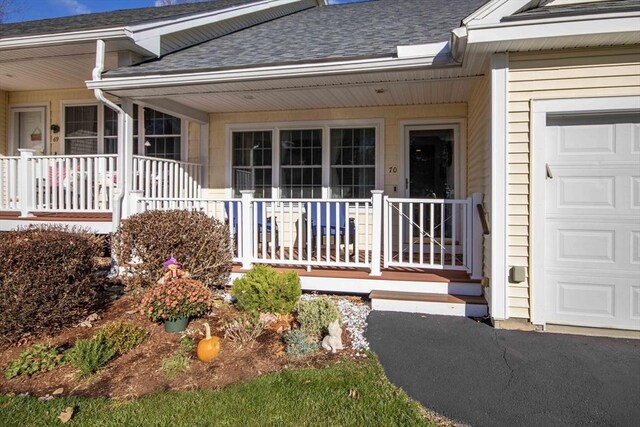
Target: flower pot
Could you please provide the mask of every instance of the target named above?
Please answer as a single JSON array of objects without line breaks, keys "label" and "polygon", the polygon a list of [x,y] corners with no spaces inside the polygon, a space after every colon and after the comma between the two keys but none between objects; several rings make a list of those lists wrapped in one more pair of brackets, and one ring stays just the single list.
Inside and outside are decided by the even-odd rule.
[{"label": "flower pot", "polygon": [[189,321],[189,317],[182,317],[172,320],[164,320],[164,327],[166,332],[180,332],[185,331]]}]

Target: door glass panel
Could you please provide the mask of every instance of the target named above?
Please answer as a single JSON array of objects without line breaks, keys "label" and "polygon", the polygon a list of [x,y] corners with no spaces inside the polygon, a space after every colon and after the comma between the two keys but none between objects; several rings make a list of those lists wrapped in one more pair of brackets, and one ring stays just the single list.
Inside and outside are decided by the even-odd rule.
[{"label": "door glass panel", "polygon": [[[14,146],[20,149],[32,149],[36,151],[36,154],[43,154],[45,151],[45,138],[44,109],[32,109],[34,110],[15,111],[13,115],[13,125],[15,142]],[[18,155],[18,151],[14,154]]]},{"label": "door glass panel", "polygon": [[[454,129],[422,129],[422,130],[409,130],[409,197],[420,199],[450,199],[455,198],[454,145]],[[413,215],[414,220],[412,237],[415,243],[421,234],[427,243],[432,237],[441,244],[439,240],[443,230],[445,239],[452,236],[452,218],[451,205],[446,205],[441,211],[441,204],[435,204],[434,209],[433,219],[427,204],[423,209],[422,228],[417,224],[420,224],[420,205],[415,203]],[[432,220],[433,224],[434,236],[429,236]]]},{"label": "door glass panel", "polygon": [[409,180],[410,198],[430,198],[447,199],[454,198],[454,174],[453,129],[432,129],[430,130],[411,130],[409,134],[409,165],[410,175]]}]

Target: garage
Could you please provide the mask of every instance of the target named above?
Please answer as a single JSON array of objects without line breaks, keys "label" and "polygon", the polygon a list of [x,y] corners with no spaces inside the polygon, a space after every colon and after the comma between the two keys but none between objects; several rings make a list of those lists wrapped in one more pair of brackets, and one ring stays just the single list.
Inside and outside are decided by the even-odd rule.
[{"label": "garage", "polygon": [[546,323],[565,325],[635,330],[640,330],[640,112],[632,110],[612,113],[601,112],[571,113],[546,113],[544,135],[535,140],[545,143],[536,153],[536,170],[539,175],[535,191],[539,192],[532,208],[538,211],[539,230],[543,239],[536,254],[538,267],[535,285],[544,287],[535,294],[540,298],[538,312]]}]

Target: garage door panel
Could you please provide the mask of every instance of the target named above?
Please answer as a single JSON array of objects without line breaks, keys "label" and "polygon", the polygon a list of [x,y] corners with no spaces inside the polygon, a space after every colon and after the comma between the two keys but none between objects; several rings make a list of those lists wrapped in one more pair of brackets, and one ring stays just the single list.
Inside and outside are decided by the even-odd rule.
[{"label": "garage door panel", "polygon": [[599,116],[548,118],[546,157],[546,166],[552,172],[545,185],[545,230],[544,279],[547,322],[583,326],[640,330],[640,122],[640,115],[605,115]]},{"label": "garage door panel", "polygon": [[640,224],[631,220],[605,223],[598,221],[586,221],[582,219],[575,219],[567,224],[566,218],[561,219],[548,219],[546,224],[545,267],[551,269],[565,268],[583,270],[600,270],[604,268],[613,269],[619,272],[627,271],[640,274]]},{"label": "garage door panel", "polygon": [[548,274],[546,278],[548,291],[546,299],[550,309],[547,315],[547,322],[550,323],[609,328],[640,329],[640,285],[635,287],[632,278],[607,277],[595,277],[583,274],[563,275]]}]

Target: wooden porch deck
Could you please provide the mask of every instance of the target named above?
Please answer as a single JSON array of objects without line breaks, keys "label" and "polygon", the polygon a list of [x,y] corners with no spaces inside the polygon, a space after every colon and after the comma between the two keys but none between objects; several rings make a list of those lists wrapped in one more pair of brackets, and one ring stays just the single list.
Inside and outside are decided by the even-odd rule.
[{"label": "wooden porch deck", "polygon": [[27,223],[31,221],[44,221],[81,222],[111,222],[112,218],[112,213],[68,212],[33,212],[33,216],[29,217],[20,217],[20,212],[14,211],[0,211],[0,220],[23,221]]}]

